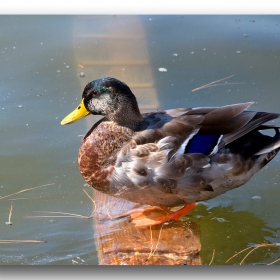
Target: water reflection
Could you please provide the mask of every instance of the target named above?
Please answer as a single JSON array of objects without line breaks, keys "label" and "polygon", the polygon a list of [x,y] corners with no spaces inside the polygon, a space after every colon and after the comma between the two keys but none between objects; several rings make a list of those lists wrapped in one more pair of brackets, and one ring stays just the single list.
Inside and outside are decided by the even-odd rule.
[{"label": "water reflection", "polygon": [[[216,207],[208,207],[202,203],[198,205],[196,210],[191,214],[192,218],[191,219],[200,225],[202,250],[201,251],[201,256],[204,264],[209,263],[215,250],[214,258],[212,263],[213,265],[228,264],[239,264],[241,261],[249,251],[248,250],[227,262],[226,261],[237,253],[243,250],[249,246],[266,243],[267,244],[276,244],[280,228],[272,228],[264,221],[249,211],[235,211],[232,206]],[[279,249],[277,246],[273,247],[270,246],[258,249],[244,260],[243,264],[256,264],[262,262],[267,264],[268,263],[275,260],[274,254],[279,253]]]}]

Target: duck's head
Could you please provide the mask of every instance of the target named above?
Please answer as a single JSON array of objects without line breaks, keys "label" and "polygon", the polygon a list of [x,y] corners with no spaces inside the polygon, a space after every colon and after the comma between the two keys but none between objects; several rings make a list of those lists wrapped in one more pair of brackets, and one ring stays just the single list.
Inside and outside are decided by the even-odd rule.
[{"label": "duck's head", "polygon": [[102,115],[110,121],[116,122],[117,124],[133,128],[135,124],[141,122],[143,118],[139,110],[136,98],[128,86],[124,83],[114,78],[107,77],[90,82],[85,87],[82,96],[82,100],[78,107],[61,121],[61,125],[64,125],[72,123],[90,114],[97,115]]}]

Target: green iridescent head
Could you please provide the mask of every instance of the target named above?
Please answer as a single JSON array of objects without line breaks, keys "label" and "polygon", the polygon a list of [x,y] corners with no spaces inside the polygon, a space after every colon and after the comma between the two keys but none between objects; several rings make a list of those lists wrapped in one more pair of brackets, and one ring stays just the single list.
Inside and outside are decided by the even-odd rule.
[{"label": "green iridescent head", "polygon": [[107,78],[98,79],[88,83],[85,87],[82,96],[82,100],[80,104],[73,112],[63,119],[61,123],[62,125],[66,124],[71,123],[89,114],[98,115],[102,115],[109,120],[117,122],[119,124],[131,123],[135,121],[139,121],[142,117],[140,113],[136,99],[134,95],[126,84],[114,78],[107,77]]}]

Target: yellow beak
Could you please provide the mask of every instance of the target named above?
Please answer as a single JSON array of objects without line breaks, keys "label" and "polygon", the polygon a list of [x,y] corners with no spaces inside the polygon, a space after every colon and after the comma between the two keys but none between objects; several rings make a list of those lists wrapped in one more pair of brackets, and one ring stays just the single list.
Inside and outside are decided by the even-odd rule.
[{"label": "yellow beak", "polygon": [[90,114],[90,113],[85,107],[84,103],[84,99],[82,99],[82,100],[78,107],[72,112],[68,115],[61,121],[61,125],[64,125],[72,123]]}]

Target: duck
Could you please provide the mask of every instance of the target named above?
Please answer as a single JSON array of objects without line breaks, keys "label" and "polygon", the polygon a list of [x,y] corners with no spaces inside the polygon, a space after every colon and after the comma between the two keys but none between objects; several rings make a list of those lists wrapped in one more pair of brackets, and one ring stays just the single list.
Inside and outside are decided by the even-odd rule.
[{"label": "duck", "polygon": [[278,113],[261,112],[247,110],[254,102],[240,103],[218,107],[177,108],[144,113],[140,112],[136,98],[127,84],[115,78],[106,77],[91,81],[86,85],[82,94],[82,100],[76,109],[61,121],[61,125],[69,124],[89,115],[99,115],[103,117],[93,125],[86,134],[81,144],[78,155],[78,163],[80,172],[85,181],[95,189],[111,196],[131,201],[147,207],[129,210],[123,216],[129,216],[136,227],[146,227],[160,224],[173,220],[178,220],[192,210],[198,202],[211,199],[243,185],[276,156],[280,148],[280,136],[279,127],[265,124],[279,117]]}]

